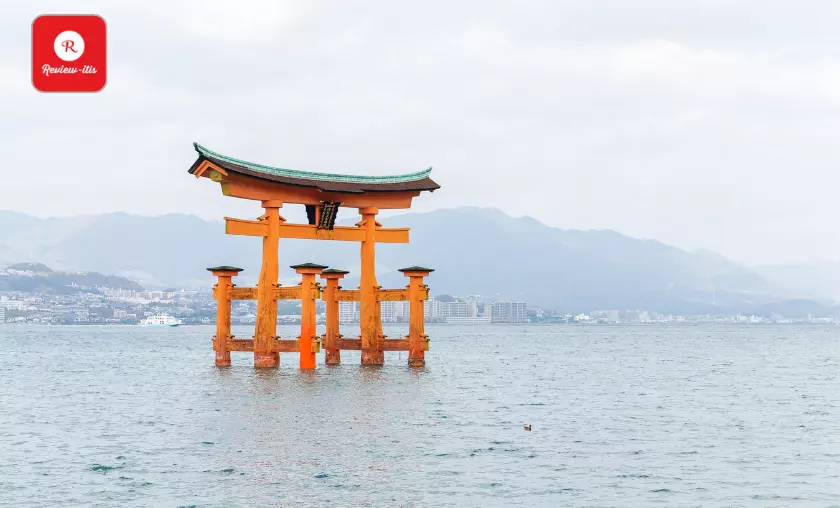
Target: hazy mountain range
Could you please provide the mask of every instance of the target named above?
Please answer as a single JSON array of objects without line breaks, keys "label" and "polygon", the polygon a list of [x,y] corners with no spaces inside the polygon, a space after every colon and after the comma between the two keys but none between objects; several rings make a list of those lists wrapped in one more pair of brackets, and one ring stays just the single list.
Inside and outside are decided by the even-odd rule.
[{"label": "hazy mountain range", "polygon": [[[821,300],[791,304],[823,315],[840,287],[840,267],[834,266],[835,279],[828,279],[819,267],[809,271],[780,267],[749,268],[708,251],[689,252],[654,241],[636,239],[609,230],[589,231],[554,229],[528,217],[513,218],[493,208],[458,208],[424,213],[413,213],[381,219],[385,227],[411,227],[410,245],[380,244],[377,248],[377,266],[380,285],[400,288],[406,283],[397,268],[418,264],[437,269],[429,280],[433,292],[524,300],[532,304],[569,312],[603,309],[644,309],[683,314],[761,312],[785,306],[785,301],[804,298]],[[245,268],[239,284],[253,283],[260,265],[261,239],[225,235],[223,223],[180,214],[148,217],[117,213],[96,216],[40,219],[13,212],[0,212],[0,264],[42,262],[56,269],[94,271],[130,278],[145,286],[210,287],[213,281],[204,268],[223,263]],[[353,275],[358,273],[359,245],[355,243],[281,240],[281,282],[292,283],[295,274],[286,266],[302,262],[316,262],[353,271],[345,287],[354,286]]]},{"label": "hazy mountain range", "polygon": [[832,261],[813,261],[794,264],[782,265],[771,265],[758,267],[759,272],[775,284],[785,287],[801,296],[811,298],[828,298],[840,302],[840,262]]},{"label": "hazy mountain range", "polygon": [[17,263],[0,270],[0,292],[40,293],[58,295],[68,295],[77,293],[81,289],[88,291],[98,292],[100,288],[108,288],[125,289],[137,291],[145,289],[136,282],[122,277],[91,272],[67,272],[55,271],[40,263]]}]

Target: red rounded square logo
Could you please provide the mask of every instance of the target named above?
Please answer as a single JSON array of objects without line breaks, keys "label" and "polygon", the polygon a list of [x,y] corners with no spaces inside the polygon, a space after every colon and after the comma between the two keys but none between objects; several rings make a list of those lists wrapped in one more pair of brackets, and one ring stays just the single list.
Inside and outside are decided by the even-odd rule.
[{"label": "red rounded square logo", "polygon": [[94,15],[43,15],[36,18],[32,25],[32,82],[35,88],[42,92],[97,92],[103,89],[106,83],[106,23],[101,17]]}]

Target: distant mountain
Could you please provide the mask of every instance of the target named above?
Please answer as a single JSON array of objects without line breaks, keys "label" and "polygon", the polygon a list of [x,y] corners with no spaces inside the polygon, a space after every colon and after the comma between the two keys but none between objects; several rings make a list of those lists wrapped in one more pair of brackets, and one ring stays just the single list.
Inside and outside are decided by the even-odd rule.
[{"label": "distant mountain", "polygon": [[30,293],[42,293],[59,295],[76,293],[81,289],[96,291],[102,288],[108,288],[134,290],[143,290],[142,286],[133,281],[120,277],[105,275],[95,272],[79,273],[55,271],[42,263],[17,263],[0,270],[0,292],[7,292],[16,291]]},{"label": "distant mountain", "polygon": [[788,288],[789,292],[805,298],[820,298],[834,300],[840,300],[840,262],[824,261],[814,261],[805,263],[763,266],[756,268],[768,281]]},{"label": "distant mountain", "polygon": [[[379,284],[388,287],[403,287],[407,281],[396,269],[419,263],[436,269],[428,281],[435,293],[483,295],[487,299],[515,299],[561,311],[574,312],[602,309],[642,309],[679,314],[708,314],[746,312],[796,296],[785,293],[758,272],[709,251],[688,252],[651,240],[638,240],[609,230],[591,231],[567,230],[549,227],[529,217],[513,218],[493,208],[458,208],[424,213],[412,213],[379,219],[387,227],[411,227],[410,245],[379,244],[376,251]],[[213,281],[204,268],[226,263],[244,268],[239,284],[254,283],[259,270],[261,246],[259,238],[225,236],[223,223],[186,215],[143,217],[120,213],[89,217],[42,220],[19,214],[0,213],[0,257],[0,261],[37,261],[61,268],[111,273],[137,280],[147,286],[209,287]],[[354,287],[359,268],[359,245],[351,242],[329,242],[281,240],[281,282],[293,283],[296,277],[288,265],[312,261],[352,271],[344,286]]]},{"label": "distant mountain", "polygon": [[53,270],[47,266],[41,263],[17,263],[7,267],[6,271],[15,271],[28,272],[48,274],[53,272]]},{"label": "distant mountain", "polygon": [[[478,294],[492,298],[518,299],[566,311],[581,311],[597,309],[632,309],[639,308],[679,313],[713,313],[734,306],[746,307],[772,301],[767,285],[761,276],[749,269],[720,257],[691,253],[650,240],[637,240],[612,231],[582,231],[551,228],[529,217],[512,218],[495,209],[462,208],[421,214],[409,214],[393,219],[393,223],[412,227],[412,245],[387,248],[377,258],[385,267],[395,268],[400,265],[417,263],[439,268],[430,282],[437,291],[453,294]],[[388,277],[389,285],[398,282]]]}]

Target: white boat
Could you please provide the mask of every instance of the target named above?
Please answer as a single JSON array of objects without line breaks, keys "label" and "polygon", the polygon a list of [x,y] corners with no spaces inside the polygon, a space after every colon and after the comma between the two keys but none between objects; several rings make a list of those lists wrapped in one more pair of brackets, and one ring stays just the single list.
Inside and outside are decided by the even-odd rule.
[{"label": "white boat", "polygon": [[139,326],[163,326],[174,327],[179,326],[182,322],[167,314],[155,314],[146,318],[139,322]]}]

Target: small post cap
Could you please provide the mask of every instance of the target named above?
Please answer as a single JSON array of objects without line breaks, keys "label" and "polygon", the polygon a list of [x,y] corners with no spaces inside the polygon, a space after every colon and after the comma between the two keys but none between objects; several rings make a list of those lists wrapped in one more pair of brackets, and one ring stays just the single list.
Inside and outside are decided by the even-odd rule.
[{"label": "small post cap", "polygon": [[244,270],[241,268],[231,266],[223,265],[221,266],[207,268],[208,271],[213,272],[219,272],[221,271],[234,272],[238,273]]},{"label": "small post cap", "polygon": [[327,276],[332,276],[335,278],[340,278],[345,275],[351,273],[349,271],[331,268],[322,271],[321,273],[322,277]]},{"label": "small post cap", "polygon": [[410,273],[420,272],[428,274],[434,271],[434,269],[418,266],[410,266],[412,267],[402,268],[397,270],[407,275],[412,274]]},{"label": "small post cap", "polygon": [[303,264],[291,265],[290,268],[294,269],[298,273],[321,273],[323,270],[329,268],[325,265],[323,265],[312,263],[301,263]]}]

